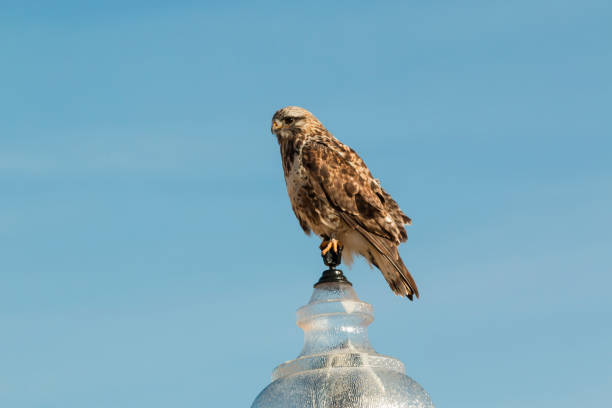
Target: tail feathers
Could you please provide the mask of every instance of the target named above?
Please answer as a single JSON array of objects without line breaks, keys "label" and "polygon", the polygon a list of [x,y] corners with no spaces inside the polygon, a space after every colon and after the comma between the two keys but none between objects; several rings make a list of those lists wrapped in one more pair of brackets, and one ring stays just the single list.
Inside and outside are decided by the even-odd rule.
[{"label": "tail feathers", "polygon": [[349,217],[343,214],[343,217],[346,222],[364,237],[371,247],[366,254],[361,254],[380,270],[390,287],[396,295],[405,296],[412,300],[414,295],[419,299],[419,294],[417,286],[409,271],[404,264],[400,256],[395,243],[386,239],[371,233],[366,230]]},{"label": "tail feathers", "polygon": [[412,300],[414,295],[419,299],[419,294],[417,286],[409,271],[404,264],[396,249],[394,249],[395,255],[394,257],[387,257],[381,253],[374,250],[369,253],[373,258],[372,262],[382,273],[388,284],[396,295],[405,296]]}]

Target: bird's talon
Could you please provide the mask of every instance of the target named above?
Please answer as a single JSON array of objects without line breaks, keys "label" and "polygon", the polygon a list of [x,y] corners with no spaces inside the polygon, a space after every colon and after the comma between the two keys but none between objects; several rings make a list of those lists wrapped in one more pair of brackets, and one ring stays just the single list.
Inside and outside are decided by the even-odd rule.
[{"label": "bird's talon", "polygon": [[324,255],[331,249],[333,245],[332,241],[323,241],[321,245],[320,244],[321,254]]},{"label": "bird's talon", "polygon": [[339,241],[335,239],[330,239],[332,240],[325,240],[321,243],[320,247],[321,251],[321,255],[326,255],[332,248],[334,253],[339,253],[338,249],[342,247]]}]

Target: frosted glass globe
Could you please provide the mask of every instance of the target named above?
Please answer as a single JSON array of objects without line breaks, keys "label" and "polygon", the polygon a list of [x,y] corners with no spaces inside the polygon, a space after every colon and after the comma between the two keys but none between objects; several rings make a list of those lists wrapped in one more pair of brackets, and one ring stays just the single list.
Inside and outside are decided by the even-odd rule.
[{"label": "frosted glass globe", "polygon": [[383,408],[417,408],[434,407],[430,397],[421,386],[405,374],[405,367],[399,360],[376,353],[369,341],[367,327],[373,320],[372,306],[358,298],[351,284],[347,282],[318,283],[309,302],[297,311],[297,325],[304,330],[304,347],[297,358],[280,365],[273,371],[272,382],[260,393],[252,404],[252,408],[324,408]]}]

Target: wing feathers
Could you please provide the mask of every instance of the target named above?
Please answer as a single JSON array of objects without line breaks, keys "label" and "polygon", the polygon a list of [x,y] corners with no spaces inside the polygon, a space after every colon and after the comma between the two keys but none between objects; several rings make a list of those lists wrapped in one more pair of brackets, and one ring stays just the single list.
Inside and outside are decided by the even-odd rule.
[{"label": "wing feathers", "polygon": [[[378,184],[357,154],[349,150],[340,152],[320,142],[307,142],[304,146],[302,152],[302,160],[314,188],[323,192],[328,199],[330,204],[339,210],[352,215],[359,219],[365,229],[372,233],[396,242],[398,244],[405,239],[406,233],[403,226],[404,222],[396,213],[403,215],[395,202]],[[387,210],[386,205],[394,205],[393,212]],[[388,217],[394,222],[387,222]],[[380,196],[385,197],[381,201]]]}]

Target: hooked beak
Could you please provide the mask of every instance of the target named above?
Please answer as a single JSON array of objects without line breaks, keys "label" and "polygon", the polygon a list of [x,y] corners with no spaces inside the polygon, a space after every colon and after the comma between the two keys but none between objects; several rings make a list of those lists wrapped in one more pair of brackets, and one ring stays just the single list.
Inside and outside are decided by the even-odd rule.
[{"label": "hooked beak", "polygon": [[282,122],[278,120],[274,120],[272,124],[272,132],[273,132],[281,128],[282,128]]}]

